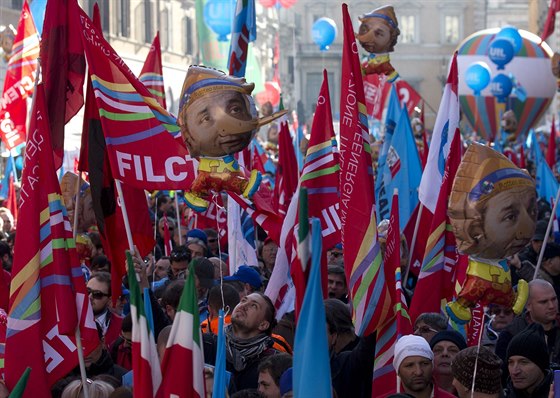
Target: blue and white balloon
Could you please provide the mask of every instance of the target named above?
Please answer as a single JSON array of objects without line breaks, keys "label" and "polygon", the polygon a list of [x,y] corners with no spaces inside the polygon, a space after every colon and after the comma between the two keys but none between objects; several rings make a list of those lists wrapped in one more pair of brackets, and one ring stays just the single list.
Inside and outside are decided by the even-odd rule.
[{"label": "blue and white balloon", "polygon": [[314,42],[319,46],[321,51],[325,51],[329,49],[330,44],[334,41],[337,35],[337,27],[335,22],[330,18],[324,17],[319,19],[313,24],[312,29],[312,37]]}]

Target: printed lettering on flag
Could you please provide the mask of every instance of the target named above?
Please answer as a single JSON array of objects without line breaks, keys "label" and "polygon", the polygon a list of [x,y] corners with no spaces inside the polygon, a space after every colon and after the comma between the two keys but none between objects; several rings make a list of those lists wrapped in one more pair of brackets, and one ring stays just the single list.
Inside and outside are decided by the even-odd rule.
[{"label": "printed lettering on flag", "polygon": [[36,78],[37,60],[40,48],[39,37],[27,1],[24,1],[12,50],[4,83],[3,95],[0,101],[0,127],[1,137],[7,149],[9,150],[25,143],[26,136],[27,104],[26,100],[33,92]]},{"label": "printed lettering on flag", "polygon": [[157,101],[133,74],[123,61],[107,42],[85,13],[80,9],[81,16],[80,20],[83,43],[91,73],[91,77],[114,177],[129,185],[150,190],[161,189],[181,189],[191,184],[194,179],[195,160],[191,158],[183,141],[175,118],[159,105]]}]

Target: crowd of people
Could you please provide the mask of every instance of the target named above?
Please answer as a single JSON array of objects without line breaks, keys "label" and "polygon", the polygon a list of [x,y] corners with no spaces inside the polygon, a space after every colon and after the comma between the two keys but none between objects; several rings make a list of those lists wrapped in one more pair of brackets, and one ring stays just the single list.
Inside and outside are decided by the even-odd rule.
[{"label": "crowd of people", "polygon": [[[333,395],[337,397],[453,397],[552,397],[553,370],[560,368],[560,329],[557,294],[560,288],[560,245],[554,242],[554,236],[549,238],[537,278],[533,279],[539,252],[544,241],[550,207],[541,202],[536,231],[529,245],[509,260],[514,283],[521,278],[529,281],[529,298],[521,316],[515,316],[510,308],[494,305],[487,306],[480,346],[468,347],[464,334],[450,328],[448,319],[440,313],[424,313],[414,321],[413,334],[400,337],[394,348],[393,365],[397,375],[392,393],[380,395],[376,393],[373,379],[377,334],[357,336],[352,320],[351,303],[344,269],[342,244],[338,244],[327,251],[328,299],[324,300]],[[292,397],[292,357],[296,326],[293,310],[277,320],[274,303],[263,293],[274,268],[278,245],[261,230],[257,234],[258,265],[239,264],[235,273],[229,275],[227,241],[221,241],[215,229],[187,229],[184,215],[177,216],[172,200],[162,191],[152,210],[157,243],[153,253],[143,259],[135,253],[135,267],[142,288],[148,288],[158,352],[161,361],[189,270],[194,270],[204,354],[207,397],[212,395],[214,366],[216,359],[219,309],[225,310],[226,361],[229,397]],[[111,287],[111,263],[104,253],[97,232],[90,230],[82,239],[80,254],[88,291],[101,343],[85,360],[90,397],[132,397],[132,324],[127,286],[124,280],[122,290],[115,300]],[[13,218],[7,209],[0,208],[3,224],[0,251],[4,273],[9,274],[13,257],[12,248],[15,237]],[[53,397],[81,397],[82,384],[78,368],[51,388]],[[164,226],[161,221],[165,214],[172,239],[170,255],[165,257]],[[408,297],[414,294],[412,281],[407,290]],[[383,240],[383,226],[382,222],[379,235]]]}]

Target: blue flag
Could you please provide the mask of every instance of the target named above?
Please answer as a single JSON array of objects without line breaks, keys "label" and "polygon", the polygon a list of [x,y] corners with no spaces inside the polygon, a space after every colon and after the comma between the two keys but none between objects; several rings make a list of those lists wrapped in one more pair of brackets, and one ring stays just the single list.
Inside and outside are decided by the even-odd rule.
[{"label": "blue flag", "polygon": [[[394,188],[398,188],[399,196],[400,230],[404,229],[418,202],[418,190],[422,175],[421,163],[408,115],[404,109],[387,116],[386,133],[392,131],[392,137],[391,142],[386,149],[384,144],[384,151],[383,168],[379,167],[376,184],[379,188],[376,192],[378,196],[377,201],[380,220],[389,219]],[[397,118],[393,128],[393,117]],[[396,106],[400,107],[398,101]]]},{"label": "blue flag", "polygon": [[396,90],[393,85],[391,89],[385,122],[385,132],[383,144],[379,155],[377,173],[375,181],[375,196],[377,207],[378,220],[388,219],[390,215],[391,199],[392,191],[385,185],[386,181],[383,177],[386,171],[387,166],[386,161],[392,142],[395,129],[403,111],[400,105]]},{"label": "blue flag", "polygon": [[223,309],[219,309],[219,316],[218,333],[217,344],[217,350],[215,363],[214,378],[213,391],[212,398],[220,398],[225,396],[226,388],[226,357],[225,348],[224,315]]},{"label": "blue flag", "polygon": [[[332,397],[332,388],[330,366],[330,359],[326,329],[326,318],[321,285],[321,254],[322,250],[321,229],[320,219],[313,218],[312,223],[312,257],[310,274],[296,330],[294,346],[293,369],[293,387],[294,397]],[[309,376],[309,369],[312,369],[313,377]]]}]

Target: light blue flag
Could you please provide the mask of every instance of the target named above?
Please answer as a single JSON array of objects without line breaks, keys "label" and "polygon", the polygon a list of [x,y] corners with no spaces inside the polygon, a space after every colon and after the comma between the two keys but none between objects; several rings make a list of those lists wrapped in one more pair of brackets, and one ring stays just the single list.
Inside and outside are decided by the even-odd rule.
[{"label": "light blue flag", "polygon": [[400,104],[394,84],[391,89],[385,122],[385,132],[383,144],[379,155],[377,173],[375,181],[375,196],[377,207],[377,215],[379,221],[390,218],[390,211],[392,196],[392,190],[385,186],[385,180],[383,177],[386,171],[387,165],[387,158],[393,139],[395,129],[403,111]]},{"label": "light blue flag", "polygon": [[559,185],[552,171],[546,161],[537,143],[534,148],[536,172],[536,180],[537,196],[544,199],[550,203],[552,199],[556,197]]},{"label": "light blue flag", "polygon": [[326,329],[326,318],[321,285],[321,254],[322,250],[321,229],[320,219],[313,218],[312,223],[312,257],[310,274],[296,330],[294,346],[293,367],[293,387],[294,397],[322,397],[327,398],[332,397],[332,389],[329,352]]},{"label": "light blue flag", "polygon": [[217,344],[217,350],[215,363],[213,391],[212,398],[221,398],[225,396],[226,390],[226,360],[225,345],[226,347],[224,328],[224,314],[223,309],[219,309],[219,316],[218,333]]},{"label": "light blue flag", "polygon": [[29,6],[38,34],[41,35],[42,31],[45,13],[47,0],[32,0]]},{"label": "light blue flag", "polygon": [[3,179],[2,179],[1,183],[0,194],[0,198],[4,198],[5,200],[8,196],[9,186],[9,181],[10,175],[11,175],[14,168],[13,166],[14,162],[12,161],[12,157],[11,152],[9,156],[11,158],[6,162],[6,166]]},{"label": "light blue flag", "polygon": [[398,188],[399,196],[399,217],[401,231],[405,227],[419,201],[418,192],[422,175],[421,163],[407,111],[401,111],[398,116],[391,143],[387,151],[383,171],[377,176],[380,181],[379,202],[379,213],[380,219],[389,219],[390,215],[392,199],[392,194],[395,188]]}]

